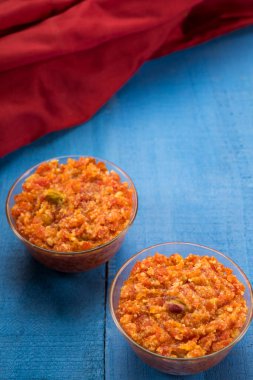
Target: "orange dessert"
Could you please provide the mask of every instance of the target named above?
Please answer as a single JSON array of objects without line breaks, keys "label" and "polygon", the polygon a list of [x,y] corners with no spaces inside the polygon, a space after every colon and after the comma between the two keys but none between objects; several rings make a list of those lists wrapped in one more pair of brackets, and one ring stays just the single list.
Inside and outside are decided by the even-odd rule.
[{"label": "orange dessert", "polygon": [[23,183],[23,191],[15,197],[15,204],[12,209],[12,214],[16,222],[16,227],[20,234],[32,243],[40,247],[57,251],[72,252],[85,250],[102,245],[114,238],[128,226],[131,217],[133,205],[133,194],[127,183],[121,182],[118,174],[113,171],[109,172],[103,162],[97,162],[92,158],[81,158],[76,160],[69,158],[66,164],[61,164],[56,160],[43,163],[37,167],[36,171]]},{"label": "orange dessert", "polygon": [[178,254],[174,254],[169,257],[157,253],[153,256],[136,263],[129,277],[122,286],[117,314],[122,327],[129,336],[142,347],[163,356],[178,358],[189,358],[202,356],[218,351],[230,344],[239,334],[246,320],[247,308],[244,296],[244,286],[233,274],[231,269],[225,267],[213,257],[205,256],[199,256],[192,254],[185,258]]}]

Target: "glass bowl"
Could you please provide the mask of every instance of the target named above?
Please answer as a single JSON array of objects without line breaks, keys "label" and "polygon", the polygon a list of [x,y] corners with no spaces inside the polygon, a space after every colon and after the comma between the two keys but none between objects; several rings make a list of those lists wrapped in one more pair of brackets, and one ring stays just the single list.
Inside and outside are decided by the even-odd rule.
[{"label": "glass bowl", "polygon": [[[87,250],[75,252],[60,252],[39,247],[30,242],[19,233],[16,227],[15,220],[11,214],[11,210],[15,202],[14,196],[22,191],[22,185],[29,176],[34,173],[36,169],[42,162],[34,166],[28,170],[18,178],[9,191],[6,202],[6,215],[11,228],[15,234],[28,249],[34,258],[43,264],[52,269],[64,272],[82,272],[96,267],[108,261],[114,256],[121,246],[128,230],[136,217],[138,205],[138,196],[134,185],[130,177],[122,170],[114,164],[108,161],[94,157],[93,156],[96,162],[100,161],[104,163],[109,171],[113,170],[115,172],[120,176],[121,181],[126,182],[133,191],[133,205],[131,217],[127,226],[115,237],[111,240],[99,246]],[[52,158],[43,162],[47,162],[55,159],[62,163],[66,163],[68,158],[77,159],[81,157],[92,157],[90,156],[65,156]]]},{"label": "glass bowl", "polygon": [[[125,338],[137,355],[147,364],[156,369],[169,374],[178,375],[189,375],[204,371],[215,365],[225,358],[230,351],[242,338],[248,329],[253,316],[252,305],[253,297],[251,284],[242,270],[232,260],[216,250],[200,245],[189,243],[172,242],[155,245],[145,249],[130,258],[120,269],[113,280],[110,291],[110,308],[113,320],[120,332]],[[129,276],[132,269],[135,263],[147,257],[155,254],[157,252],[169,256],[174,253],[178,253],[185,257],[192,253],[201,256],[213,256],[226,267],[231,268],[236,276],[245,286],[245,299],[247,304],[248,310],[246,321],[239,336],[230,344],[221,350],[204,356],[193,358],[172,358],[163,356],[150,351],[142,347],[128,336],[121,326],[117,317],[117,309],[122,285]]]}]

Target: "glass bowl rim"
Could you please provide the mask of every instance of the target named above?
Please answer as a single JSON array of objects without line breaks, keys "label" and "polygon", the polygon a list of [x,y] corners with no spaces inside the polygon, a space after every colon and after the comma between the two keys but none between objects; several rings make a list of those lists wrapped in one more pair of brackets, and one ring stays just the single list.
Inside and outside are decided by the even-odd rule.
[{"label": "glass bowl rim", "polygon": [[[241,340],[246,333],[249,327],[253,317],[253,291],[252,286],[248,278],[244,272],[234,261],[224,254],[214,249],[200,244],[188,242],[165,242],[150,246],[140,251],[129,258],[120,268],[117,272],[113,280],[110,288],[109,299],[109,304],[111,315],[116,326],[123,336],[132,344],[141,350],[151,355],[163,360],[178,361],[183,362],[196,361],[204,359],[208,359],[213,357],[222,352],[233,347],[237,343]],[[250,293],[250,304],[245,325],[239,335],[228,345],[221,349],[210,354],[200,356],[191,358],[178,358],[160,355],[147,349],[140,345],[131,338],[124,330],[121,326],[116,316],[113,306],[113,295],[116,282],[118,278],[125,268],[137,257],[146,251],[163,246],[167,246],[168,245],[186,245],[200,248],[212,251],[221,256],[227,260],[235,266],[243,277],[249,289]]]},{"label": "glass bowl rim", "polygon": [[[13,184],[8,192],[5,205],[5,210],[7,219],[9,224],[11,228],[15,234],[21,241],[29,246],[33,249],[38,249],[46,253],[53,255],[59,255],[72,256],[81,255],[95,251],[103,248],[110,245],[119,238],[126,233],[129,228],[133,223],[136,217],[138,209],[138,194],[134,183],[129,175],[123,170],[111,161],[94,156],[88,155],[64,155],[51,158],[40,162],[33,166],[28,169],[17,178]],[[105,243],[89,249],[81,251],[56,251],[41,247],[32,243],[20,234],[16,228],[15,224],[11,220],[9,204],[10,198],[17,184],[23,179],[35,170],[41,164],[55,160],[67,159],[69,158],[75,159],[82,158],[92,158],[96,160],[96,161],[100,161],[110,165],[118,171],[124,177],[126,177],[134,191],[134,195],[136,202],[135,206],[133,208],[133,214],[126,227],[118,234],[113,238]]]}]

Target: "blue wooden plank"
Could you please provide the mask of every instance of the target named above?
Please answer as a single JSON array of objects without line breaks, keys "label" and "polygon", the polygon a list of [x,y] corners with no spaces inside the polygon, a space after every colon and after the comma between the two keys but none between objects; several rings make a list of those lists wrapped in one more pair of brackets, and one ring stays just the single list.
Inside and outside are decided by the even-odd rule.
[{"label": "blue wooden plank", "polygon": [[101,380],[104,375],[104,298],[105,270],[104,266],[88,273],[71,275],[58,273],[45,268],[33,260],[9,229],[4,213],[4,202],[9,187],[15,178],[27,168],[42,158],[54,156],[59,153],[50,146],[31,146],[6,158],[4,164],[1,168],[0,211],[1,236],[0,241],[0,352],[0,380],[59,380],[74,379]]},{"label": "blue wooden plank", "polygon": [[[253,210],[253,104],[252,99],[253,77],[253,29],[251,28],[186,51],[146,64],[139,73],[114,99],[106,108],[111,110],[112,120],[120,121],[121,151],[122,163],[135,181],[139,195],[139,212],[135,223],[120,254],[109,263],[109,283],[125,260],[144,247],[163,241],[190,241],[210,246],[222,251],[237,261],[251,278],[253,274],[252,256],[253,230],[252,214]],[[183,377],[167,376],[149,368],[140,362],[116,330],[108,313],[106,336],[106,379],[136,380],[165,379],[182,379]],[[189,377],[196,380],[209,379],[224,380],[253,379],[252,360],[253,356],[252,341],[253,332],[251,328],[247,335],[223,363],[205,373]]]}]

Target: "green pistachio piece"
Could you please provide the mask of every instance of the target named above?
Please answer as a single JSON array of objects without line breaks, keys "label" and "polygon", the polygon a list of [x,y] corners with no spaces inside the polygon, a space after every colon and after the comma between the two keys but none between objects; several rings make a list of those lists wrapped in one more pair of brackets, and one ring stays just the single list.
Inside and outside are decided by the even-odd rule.
[{"label": "green pistachio piece", "polygon": [[57,190],[52,189],[48,189],[45,193],[45,199],[49,202],[57,205],[63,201],[64,199],[64,194]]}]

